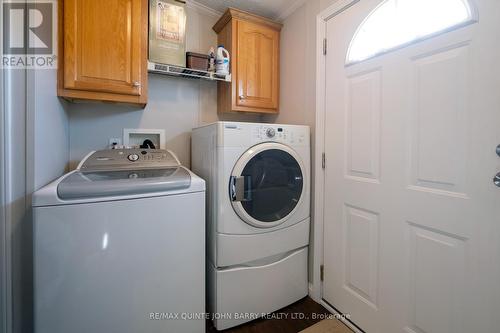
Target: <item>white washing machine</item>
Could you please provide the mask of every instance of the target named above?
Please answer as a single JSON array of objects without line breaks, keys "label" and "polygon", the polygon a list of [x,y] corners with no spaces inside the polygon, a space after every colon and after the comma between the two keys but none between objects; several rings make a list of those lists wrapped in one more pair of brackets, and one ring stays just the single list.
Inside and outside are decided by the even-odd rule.
[{"label": "white washing machine", "polygon": [[235,326],[286,306],[308,295],[307,268],[310,219],[310,139],[309,128],[304,126],[227,122],[219,122],[192,130],[192,166],[194,171],[207,181],[207,271],[208,309],[213,314],[215,327],[220,330]]},{"label": "white washing machine", "polygon": [[149,332],[205,332],[205,262],[205,182],[180,164],[178,160],[171,152],[164,150],[108,150],[92,153],[82,161],[77,169],[36,192],[33,197],[34,215],[35,333],[102,333],[115,332],[126,333]]}]

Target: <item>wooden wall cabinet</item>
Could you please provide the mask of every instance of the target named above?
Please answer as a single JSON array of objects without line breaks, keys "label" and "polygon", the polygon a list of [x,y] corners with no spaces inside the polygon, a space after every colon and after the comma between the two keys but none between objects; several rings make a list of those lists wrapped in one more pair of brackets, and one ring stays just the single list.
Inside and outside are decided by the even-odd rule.
[{"label": "wooden wall cabinet", "polygon": [[232,83],[218,82],[218,109],[220,113],[229,112],[279,113],[279,79],[280,33],[282,25],[267,19],[245,12],[229,8],[212,29],[218,34],[218,44],[223,45],[229,51],[231,58]]},{"label": "wooden wall cabinet", "polygon": [[60,0],[59,5],[59,36],[58,95],[71,100],[94,100],[112,102],[130,103],[145,106],[147,102],[147,54],[148,32],[148,0]]}]

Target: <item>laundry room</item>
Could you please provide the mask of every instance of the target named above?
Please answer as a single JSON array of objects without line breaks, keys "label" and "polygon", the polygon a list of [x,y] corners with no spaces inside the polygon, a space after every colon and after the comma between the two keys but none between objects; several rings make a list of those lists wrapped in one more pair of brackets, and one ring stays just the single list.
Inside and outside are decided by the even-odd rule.
[{"label": "laundry room", "polygon": [[500,2],[489,0],[3,0],[0,9],[0,129],[0,333],[103,333],[107,332],[238,333],[441,333],[500,332],[500,174],[500,66],[493,65],[500,57],[497,34],[500,29]]}]

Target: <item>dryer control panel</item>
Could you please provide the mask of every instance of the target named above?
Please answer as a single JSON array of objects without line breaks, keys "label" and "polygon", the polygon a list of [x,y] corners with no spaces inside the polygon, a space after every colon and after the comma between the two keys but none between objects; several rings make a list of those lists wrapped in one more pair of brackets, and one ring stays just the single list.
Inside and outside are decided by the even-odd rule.
[{"label": "dryer control panel", "polygon": [[255,142],[272,141],[286,143],[292,145],[302,144],[306,143],[306,139],[307,131],[305,131],[301,128],[294,128],[289,126],[285,126],[269,124],[254,127],[252,135],[254,143]]}]

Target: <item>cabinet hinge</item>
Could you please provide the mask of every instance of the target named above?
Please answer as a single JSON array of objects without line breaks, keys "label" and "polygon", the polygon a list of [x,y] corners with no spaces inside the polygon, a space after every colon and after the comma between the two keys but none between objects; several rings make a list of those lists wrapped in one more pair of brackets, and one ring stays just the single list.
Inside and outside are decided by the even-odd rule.
[{"label": "cabinet hinge", "polygon": [[324,281],[324,265],[320,265],[320,281]]},{"label": "cabinet hinge", "polygon": [[322,153],[322,169],[325,169],[326,167],[326,157],[325,153]]},{"label": "cabinet hinge", "polygon": [[323,54],[326,55],[327,53],[327,40],[325,37],[323,40]]}]

